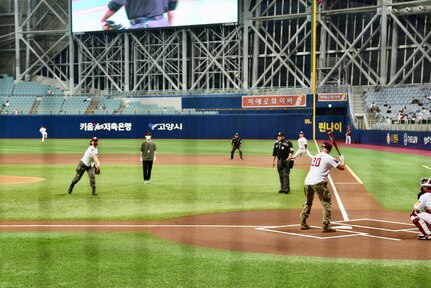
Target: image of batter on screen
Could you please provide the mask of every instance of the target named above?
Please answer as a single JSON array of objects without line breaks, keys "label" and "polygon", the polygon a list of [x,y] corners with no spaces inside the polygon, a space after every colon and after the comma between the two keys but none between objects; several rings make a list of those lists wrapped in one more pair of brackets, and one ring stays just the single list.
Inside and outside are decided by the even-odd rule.
[{"label": "image of batter on screen", "polygon": [[242,144],[242,140],[237,132],[234,136],[231,140],[231,155],[230,159],[233,160],[234,158],[234,152],[238,149],[241,161],[242,160],[243,160]]},{"label": "image of batter on screen", "polygon": [[68,193],[71,194],[75,185],[79,182],[83,174],[87,172],[89,177],[90,183],[92,190],[92,195],[96,197],[96,185],[95,174],[100,174],[100,163],[98,159],[98,150],[97,148],[99,139],[96,137],[92,137],[90,141],[90,145],[87,149],[77,166],[76,170],[76,174],[73,179],[68,189]]},{"label": "image of batter on screen", "polygon": [[[123,27],[116,26],[113,21],[107,20],[115,14],[124,6],[128,18],[130,22],[130,29],[166,27],[172,25],[174,16],[173,12],[176,8],[178,0],[109,0],[108,7],[101,20],[103,30],[117,30]],[[167,18],[163,15],[167,13]]]},{"label": "image of batter on screen", "polygon": [[299,156],[302,156],[302,154],[306,154],[307,155],[311,158],[314,156],[309,152],[308,147],[307,139],[304,136],[303,130],[299,132],[299,137],[297,141],[298,143],[298,149],[293,156],[292,159],[294,159]]},{"label": "image of batter on screen", "polygon": [[42,137],[41,140],[43,143],[45,140],[48,136],[46,127],[42,126],[41,126],[39,130],[39,133],[40,131]]},{"label": "image of batter on screen", "polygon": [[420,233],[417,237],[417,239],[422,240],[431,240],[431,178],[422,178],[420,185],[420,190],[418,196],[418,201],[414,205],[412,213],[410,214],[410,218],[413,224],[419,229]]}]

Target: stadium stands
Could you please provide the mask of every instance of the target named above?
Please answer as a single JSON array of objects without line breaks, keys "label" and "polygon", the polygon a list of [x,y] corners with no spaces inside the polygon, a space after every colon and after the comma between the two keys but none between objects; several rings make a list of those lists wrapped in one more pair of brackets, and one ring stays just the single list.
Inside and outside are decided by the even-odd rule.
[{"label": "stadium stands", "polygon": [[[424,88],[420,89],[416,87],[383,87],[379,89],[367,91],[364,95],[364,104],[366,110],[375,122],[372,128],[379,129],[391,129],[391,124],[424,124],[431,123],[431,101],[428,96],[431,95],[431,88]],[[388,109],[389,105],[392,109]]]},{"label": "stadium stands", "polygon": [[90,103],[91,102],[87,101],[87,96],[71,96],[66,98],[65,99],[62,108],[60,112],[62,114],[68,115],[79,114],[84,114],[87,110]]}]

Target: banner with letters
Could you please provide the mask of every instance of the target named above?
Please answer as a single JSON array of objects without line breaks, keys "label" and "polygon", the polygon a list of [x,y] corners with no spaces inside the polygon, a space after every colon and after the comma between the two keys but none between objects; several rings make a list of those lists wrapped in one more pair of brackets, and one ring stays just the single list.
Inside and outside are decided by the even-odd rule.
[{"label": "banner with letters", "polygon": [[260,96],[242,96],[242,108],[274,108],[295,107],[307,107],[306,95],[262,95]]}]

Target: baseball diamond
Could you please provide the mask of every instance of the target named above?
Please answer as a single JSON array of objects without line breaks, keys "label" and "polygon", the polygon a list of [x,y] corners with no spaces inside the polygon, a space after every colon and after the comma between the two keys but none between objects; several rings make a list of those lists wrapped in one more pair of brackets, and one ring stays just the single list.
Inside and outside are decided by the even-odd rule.
[{"label": "baseball diamond", "polygon": [[[240,212],[216,213],[172,218],[164,221],[115,221],[101,220],[96,222],[88,221],[0,221],[0,231],[62,231],[149,232],[158,237],[181,243],[222,249],[285,255],[374,259],[392,259],[431,260],[431,251],[422,249],[424,242],[416,240],[417,229],[408,220],[407,213],[386,211],[370,196],[364,187],[352,173],[334,171],[330,174],[341,202],[333,200],[333,226],[338,232],[327,234],[321,232],[320,213],[321,205],[316,201],[309,222],[311,229],[305,231],[299,230],[299,210],[244,211]],[[229,161],[225,156],[173,155],[163,155],[159,160],[158,165],[228,165],[262,167],[268,167],[269,156],[249,156],[247,161],[235,162]],[[75,164],[76,155],[59,155],[47,159],[41,155],[2,155],[2,163],[6,165],[13,163],[22,165],[31,164]],[[103,155],[104,165],[125,164],[138,164],[139,160],[133,155]],[[295,169],[307,169],[310,161],[306,156],[295,160]],[[0,176],[1,185],[8,184],[11,179]],[[41,181],[36,177],[34,181]],[[418,250],[424,251],[418,254]]]}]

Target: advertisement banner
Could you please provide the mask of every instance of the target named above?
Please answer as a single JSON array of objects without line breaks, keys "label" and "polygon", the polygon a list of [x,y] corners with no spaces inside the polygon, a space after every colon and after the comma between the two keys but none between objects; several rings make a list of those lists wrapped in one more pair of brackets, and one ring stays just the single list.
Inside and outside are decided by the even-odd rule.
[{"label": "advertisement banner", "polygon": [[269,108],[298,107],[306,107],[306,95],[264,95],[262,96],[242,96],[242,108]]},{"label": "advertisement banner", "polygon": [[318,95],[318,101],[322,102],[326,102],[331,101],[329,102],[340,101],[347,101],[347,94],[345,93],[321,93],[319,94]]}]

